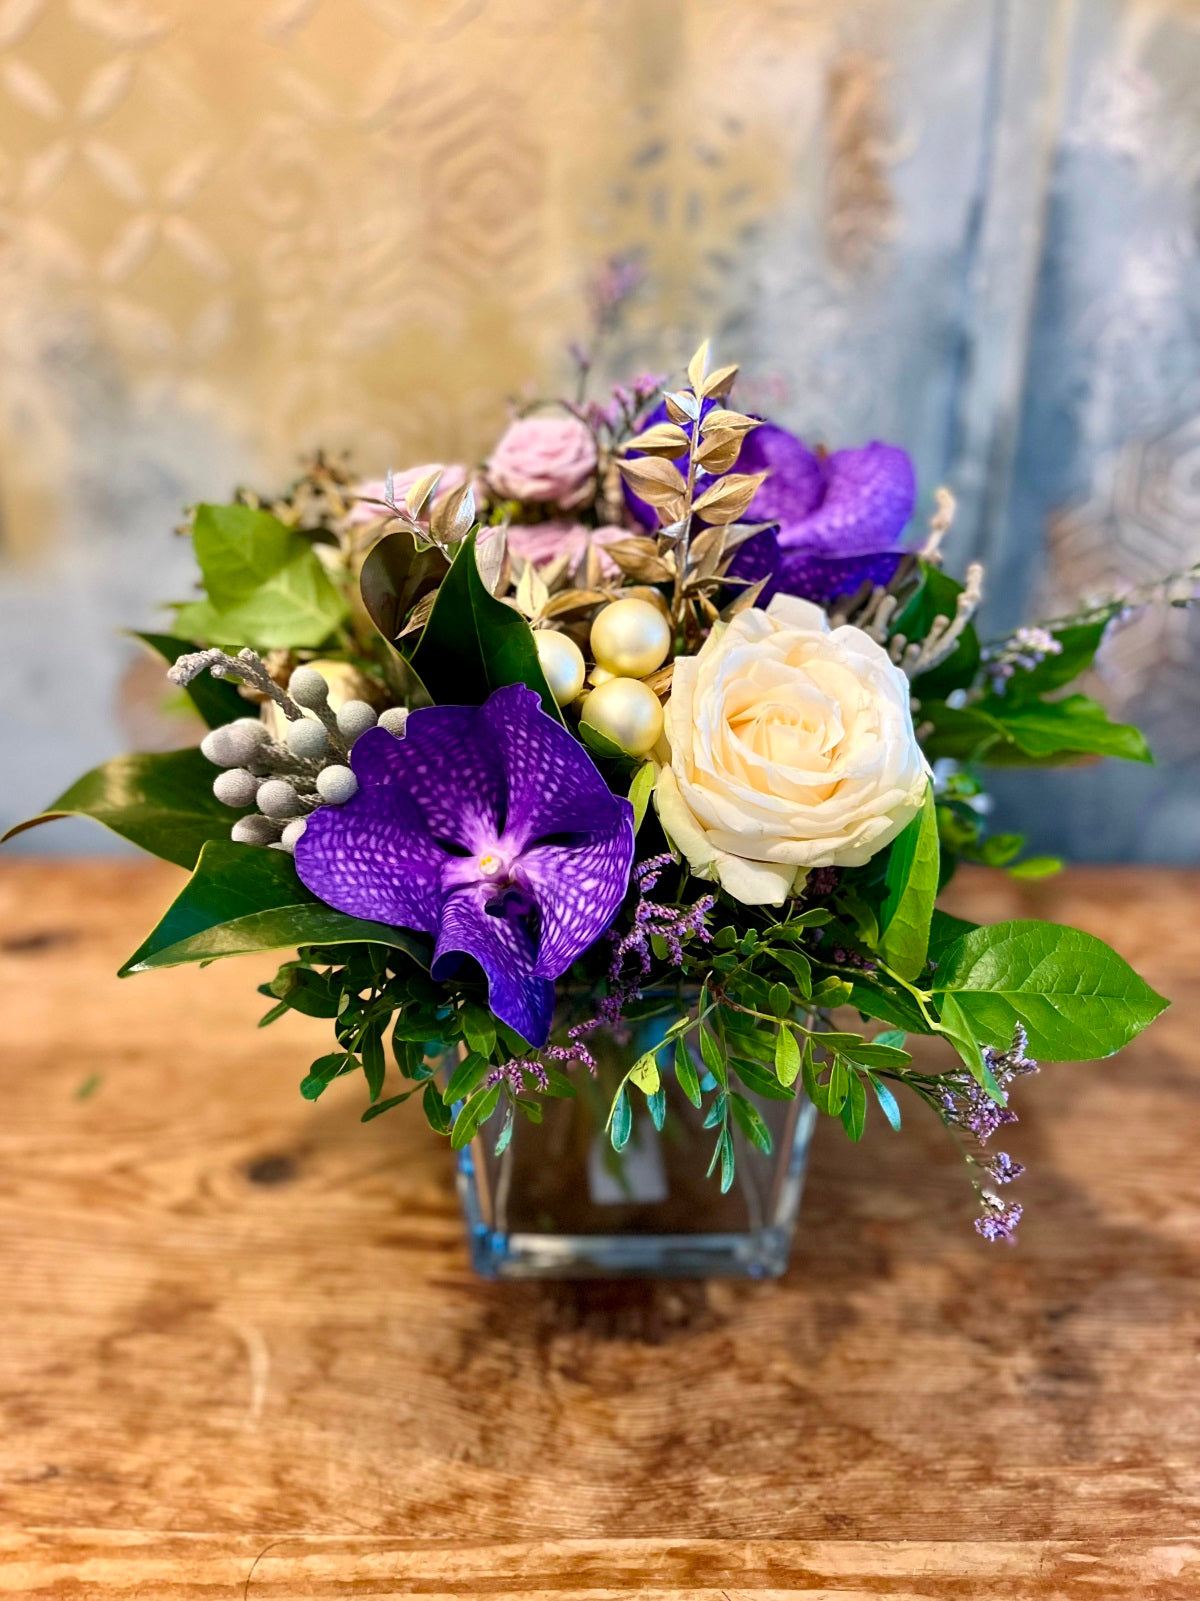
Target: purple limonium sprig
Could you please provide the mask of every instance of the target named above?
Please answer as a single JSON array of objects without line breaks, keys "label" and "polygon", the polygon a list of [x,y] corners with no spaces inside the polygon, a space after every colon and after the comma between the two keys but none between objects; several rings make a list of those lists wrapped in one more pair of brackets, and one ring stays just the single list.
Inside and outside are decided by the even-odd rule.
[{"label": "purple limonium sprig", "polygon": [[[1010,1047],[1004,1052],[985,1046],[983,1057],[1005,1098],[999,1105],[967,1073],[955,1074],[946,1080],[941,1091],[942,1113],[947,1124],[971,1134],[982,1148],[1000,1127],[1018,1122],[1017,1114],[1008,1106],[1008,1087],[1016,1078],[1038,1071],[1038,1063],[1027,1056],[1028,1040],[1024,1026],[1017,1022]],[[974,1227],[988,1241],[1011,1243],[1024,1208],[1017,1202],[1007,1203],[993,1193],[977,1185],[983,1210]],[[986,1159],[970,1155],[968,1160],[998,1185],[1010,1184],[1026,1170],[1005,1152],[998,1152]]]},{"label": "purple limonium sprig", "polygon": [[[776,592],[795,594],[825,606],[868,583],[886,586],[894,577],[904,554],[898,542],[913,512],[917,488],[911,459],[902,448],[878,442],[829,454],[813,449],[789,431],[765,421],[746,435],[735,466],[737,473],[768,473],[744,514],[744,522],[775,525],[742,544],[729,574],[746,582],[768,579],[757,603],[765,607]],[[647,527],[654,527],[653,511],[626,487],[625,496],[632,514]],[[643,419],[644,428],[667,419],[665,402]],[[697,495],[710,485],[711,479],[701,472],[696,481]],[[706,413],[716,402],[708,401],[701,410]]]},{"label": "purple limonium sprig", "polygon": [[554,981],[608,929],[626,893],[634,851],[633,813],[629,802],[612,794],[585,749],[562,725],[543,712],[538,695],[520,684],[497,689],[481,708],[445,706],[414,710],[400,739],[381,728],[370,729],[357,740],[350,759],[360,788],[346,804],[316,809],[296,847],[296,867],[302,882],[322,900],[348,914],[436,935],[431,974],[439,982],[450,978],[466,956],[475,959],[486,974],[492,1012],[536,1048],[546,1045],[553,1011]]},{"label": "purple limonium sprig", "polygon": [[[586,1039],[601,1028],[616,1030],[623,1025],[627,1006],[640,998],[652,965],[652,940],[656,935],[666,943],[668,960],[677,968],[683,964],[685,943],[692,940],[707,944],[712,938],[706,919],[715,904],[715,895],[705,894],[687,907],[667,905],[649,899],[663,871],[675,860],[668,852],[639,863],[632,874],[639,893],[630,930],[625,935],[611,935],[613,951],[608,971],[606,994],[599,998],[593,1015],[569,1029],[566,1044],[546,1046],[541,1055],[549,1060],[579,1063],[595,1074],[598,1065]],[[523,1056],[493,1070],[486,1081],[489,1085],[505,1080],[518,1093],[523,1086],[523,1075],[530,1074],[541,1089],[547,1086],[545,1066],[534,1056]]]}]

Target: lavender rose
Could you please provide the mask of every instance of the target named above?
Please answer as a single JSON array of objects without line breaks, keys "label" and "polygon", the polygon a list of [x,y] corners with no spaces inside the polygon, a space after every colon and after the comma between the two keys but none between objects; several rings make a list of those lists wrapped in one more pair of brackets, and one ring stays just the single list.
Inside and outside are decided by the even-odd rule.
[{"label": "lavender rose", "polygon": [[530,503],[553,503],[569,510],[586,502],[598,461],[594,439],[586,425],[572,416],[530,416],[513,421],[499,440],[488,463],[487,474],[492,487],[500,497]]}]

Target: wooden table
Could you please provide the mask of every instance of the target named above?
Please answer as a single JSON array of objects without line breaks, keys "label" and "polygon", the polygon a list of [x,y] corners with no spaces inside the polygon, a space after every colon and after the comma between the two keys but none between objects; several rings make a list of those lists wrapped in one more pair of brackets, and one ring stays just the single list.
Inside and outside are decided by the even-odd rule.
[{"label": "wooden table", "polygon": [[293,1017],[259,1034],[256,985],[273,965],[252,959],[119,982],[111,975],[176,887],[174,870],[125,862],[53,863],[17,858],[0,864],[0,1295],[0,1595],[80,1601],[391,1596],[647,1597],[1138,1598],[1200,1598],[1200,874],[1088,869],[1023,889],[996,874],[958,884],[954,906],[990,918],[1031,911],[1103,932],[1177,1005],[1116,1064],[1060,1066],[1021,1086],[1022,1123],[1006,1145],[1029,1166],[1020,1246],[989,1249],[973,1235],[971,1197],[950,1142],[914,1104],[898,1138],[876,1117],[858,1150],[830,1125],[820,1130],[793,1269],[782,1283],[496,1287],[468,1271],[446,1147],[405,1111],[359,1126],[360,1086],[337,1086],[315,1107],[295,1087],[324,1025]]}]

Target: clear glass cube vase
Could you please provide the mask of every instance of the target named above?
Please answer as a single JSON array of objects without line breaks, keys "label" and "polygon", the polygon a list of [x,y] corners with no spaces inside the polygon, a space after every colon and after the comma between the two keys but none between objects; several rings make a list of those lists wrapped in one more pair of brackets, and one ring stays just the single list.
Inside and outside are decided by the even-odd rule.
[{"label": "clear glass cube vase", "polygon": [[[634,1129],[623,1152],[614,1152],[604,1127],[615,1089],[636,1058],[660,1042],[667,1027],[694,996],[672,991],[659,1013],[615,1032],[596,1032],[587,1039],[598,1065],[594,1076],[581,1066],[571,1069],[577,1092],[574,1099],[542,1098],[543,1120],[535,1125],[518,1114],[507,1149],[496,1155],[497,1118],[458,1154],[458,1183],[474,1270],[490,1278],[773,1277],[786,1269],[799,1211],[816,1110],[800,1092],[794,1100],[767,1099],[744,1090],[770,1131],[772,1148],[767,1155],[734,1129],[736,1161],[733,1185],[722,1195],[716,1175],[707,1176],[718,1131],[703,1127],[703,1113],[692,1106],[668,1069],[663,1077],[668,1109],[662,1130],[656,1130],[641,1095],[634,1093]],[[577,1014],[564,1004],[555,1032]]]}]

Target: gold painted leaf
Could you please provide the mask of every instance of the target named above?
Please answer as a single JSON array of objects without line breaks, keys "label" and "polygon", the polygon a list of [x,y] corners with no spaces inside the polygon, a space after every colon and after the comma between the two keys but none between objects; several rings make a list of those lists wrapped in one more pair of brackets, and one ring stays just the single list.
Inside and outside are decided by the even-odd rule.
[{"label": "gold painted leaf", "polygon": [[623,460],[618,463],[621,474],[635,494],[657,507],[686,494],[686,482],[676,467],[669,461],[653,457],[643,457],[633,460]]},{"label": "gold painted leaf", "polygon": [[699,394],[707,369],[710,341],[706,339],[692,357],[687,369],[687,374],[693,389]]},{"label": "gold painted leaf", "polygon": [[695,419],[699,416],[700,405],[694,394],[689,391],[667,392],[664,398],[668,414],[676,424]]},{"label": "gold painted leaf", "polygon": [[699,389],[702,398],[710,398],[728,393],[736,378],[739,369],[737,365],[728,365],[715,370],[706,377]]},{"label": "gold painted leaf", "polygon": [[706,437],[697,453],[697,463],[708,472],[719,475],[728,472],[735,464],[740,453],[742,442],[742,435],[731,432],[719,432]]},{"label": "gold painted leaf", "polygon": [[419,519],[432,497],[442,474],[442,469],[439,467],[424,475],[411,485],[405,497],[405,505],[410,516]]},{"label": "gold painted leaf", "polygon": [[745,512],[757,490],[768,475],[764,472],[755,474],[731,474],[721,479],[695,503],[695,511],[710,523],[727,523],[736,521]]},{"label": "gold painted leaf", "polygon": [[542,611],[543,617],[548,618],[565,615],[575,611],[584,610],[607,601],[608,597],[604,591],[596,589],[576,589],[566,590],[552,596]]},{"label": "gold painted leaf", "polygon": [[689,447],[689,438],[680,426],[672,423],[659,423],[631,439],[621,448],[625,451],[637,450],[647,454],[675,458],[685,453]]},{"label": "gold painted leaf", "polygon": [[430,524],[431,533],[443,544],[451,544],[460,542],[474,525],[476,518],[475,500],[472,485],[468,482],[440,496],[434,501]]},{"label": "gold painted leaf", "polygon": [[708,412],[701,423],[701,433],[706,435],[719,430],[723,432],[729,431],[745,433],[761,425],[760,420],[735,411],[719,408],[715,408]]}]

